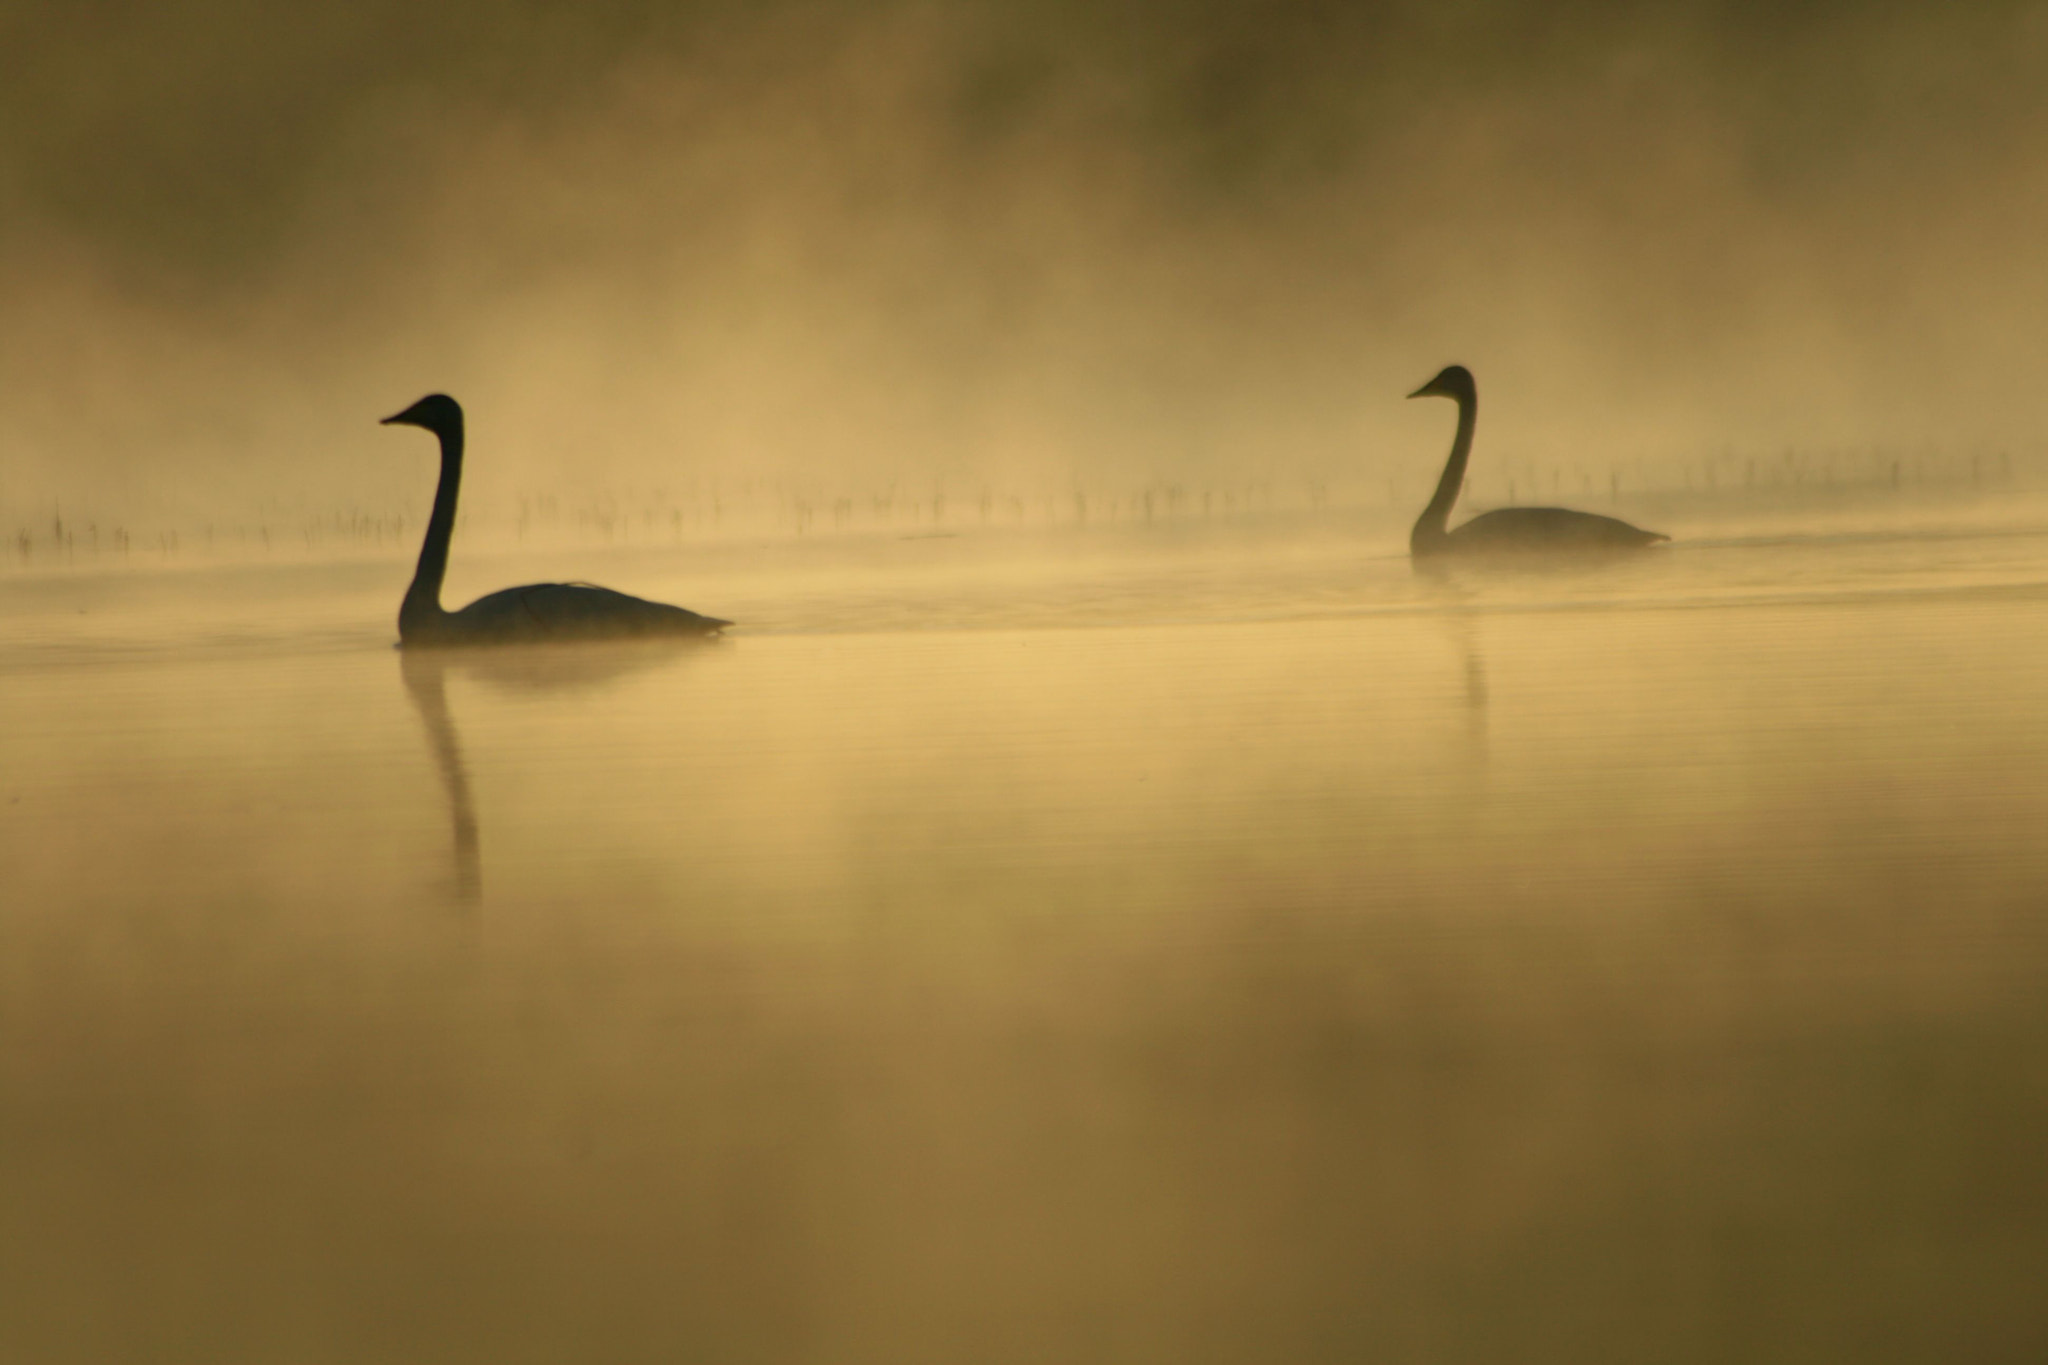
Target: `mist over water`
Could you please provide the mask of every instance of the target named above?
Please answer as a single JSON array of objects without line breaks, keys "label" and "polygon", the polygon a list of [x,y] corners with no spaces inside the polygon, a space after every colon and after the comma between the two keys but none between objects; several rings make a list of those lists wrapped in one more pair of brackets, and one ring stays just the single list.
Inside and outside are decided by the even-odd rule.
[{"label": "mist over water", "polygon": [[[2045,1356],[2048,722],[2039,703],[2048,561],[2042,319],[2048,316],[2048,7],[1208,3],[162,6],[0,8],[0,1361],[1525,1362],[2031,1360]],[[394,652],[394,624],[435,485],[431,439],[375,422],[434,389],[466,404],[471,444],[445,602],[535,580],[590,580],[740,622],[713,645]],[[1609,563],[1418,570],[1406,542],[1451,442],[1450,406],[1400,397],[1452,360],[1476,371],[1483,407],[1461,510],[1559,502],[1672,534],[1670,546]]]},{"label": "mist over water", "polygon": [[10,7],[0,168],[3,507],[21,525],[62,500],[79,516],[188,527],[265,510],[393,512],[425,504],[428,471],[366,425],[432,387],[457,393],[475,418],[475,495],[643,493],[755,478],[793,481],[821,500],[942,481],[1060,492],[1071,480],[1381,484],[1431,474],[1438,419],[1393,401],[1449,359],[1473,365],[1488,401],[1483,451],[1606,469],[1831,449],[2039,451],[2044,266],[2035,245],[2048,126],[2048,22],[2032,4],[1922,10],[1820,5],[1779,16],[1731,6],[1318,5],[632,5],[322,5],[272,14],[193,1],[129,12]]}]

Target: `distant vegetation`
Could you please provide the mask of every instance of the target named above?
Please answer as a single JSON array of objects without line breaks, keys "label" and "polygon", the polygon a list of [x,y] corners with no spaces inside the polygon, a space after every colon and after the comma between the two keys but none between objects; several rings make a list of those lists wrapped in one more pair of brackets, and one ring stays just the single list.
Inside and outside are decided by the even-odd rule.
[{"label": "distant vegetation", "polygon": [[[1169,482],[1021,487],[900,482],[862,490],[800,487],[769,480],[569,497],[539,491],[464,508],[459,524],[466,539],[488,546],[605,544],[647,547],[718,540],[845,535],[918,535],[1105,527],[1244,526],[1316,519],[1403,527],[1426,498],[1436,473],[1424,461],[1395,475],[1359,475],[1345,482],[1300,478],[1221,483]],[[1469,510],[1564,501],[1657,514],[1682,535],[1686,526],[1864,517],[1884,522],[1953,515],[1992,494],[2005,518],[2048,517],[2048,501],[2035,508],[2030,495],[2048,492],[2048,449],[1957,452],[1923,448],[1723,452],[1686,460],[1558,462],[1501,455],[1469,483],[1461,507]],[[408,557],[415,551],[424,523],[424,506],[412,509],[280,510],[257,519],[179,524],[129,523],[52,509],[36,514],[11,508],[0,572],[111,564],[289,557]]]}]

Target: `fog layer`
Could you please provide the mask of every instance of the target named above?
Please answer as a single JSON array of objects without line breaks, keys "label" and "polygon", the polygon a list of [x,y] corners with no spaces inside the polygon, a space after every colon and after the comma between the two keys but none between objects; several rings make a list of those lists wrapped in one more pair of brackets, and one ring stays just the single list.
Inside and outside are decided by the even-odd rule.
[{"label": "fog layer", "polygon": [[2039,371],[2048,301],[2048,7],[1456,4],[631,4],[184,3],[0,10],[0,511],[60,500],[185,514],[283,505],[399,506],[424,499],[425,457],[371,423],[435,387],[463,397],[496,485],[647,487],[757,477],[855,489],[895,481],[1429,477],[1448,416],[1398,399],[1450,359],[1479,372],[1495,449],[1655,462],[1705,448],[2031,441],[2048,423]]}]

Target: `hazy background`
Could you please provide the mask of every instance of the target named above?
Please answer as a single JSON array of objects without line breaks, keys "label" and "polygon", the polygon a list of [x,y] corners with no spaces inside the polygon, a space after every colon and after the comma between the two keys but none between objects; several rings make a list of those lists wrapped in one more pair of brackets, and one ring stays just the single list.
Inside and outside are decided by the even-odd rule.
[{"label": "hazy background", "polygon": [[452,3],[428,7],[384,1],[0,4],[0,517],[182,521],[339,509],[418,512],[432,491],[427,451],[372,424],[428,389],[449,389],[470,407],[478,506],[536,489],[577,496],[774,479],[830,499],[890,485],[1023,488],[1155,480],[1424,487],[1437,471],[1450,414],[1399,397],[1451,359],[1479,371],[1492,456],[1659,463],[1716,451],[2023,448],[2048,426],[2048,5],[1336,3]]}]

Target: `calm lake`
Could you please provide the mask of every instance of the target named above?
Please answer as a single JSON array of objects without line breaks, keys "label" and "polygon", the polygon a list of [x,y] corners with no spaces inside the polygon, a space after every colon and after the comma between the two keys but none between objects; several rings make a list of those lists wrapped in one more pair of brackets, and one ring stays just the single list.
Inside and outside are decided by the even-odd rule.
[{"label": "calm lake", "polygon": [[1281,524],[1197,535],[1168,529],[811,538],[759,545],[456,552],[449,603],[537,577],[584,577],[742,622],[718,645],[402,656],[391,645],[409,558],[27,566],[0,572],[0,1352],[4,1362],[873,1362],[2025,1362],[2048,1357],[2048,530],[1838,532],[1695,540],[1604,568],[1416,575],[1393,540]]}]

